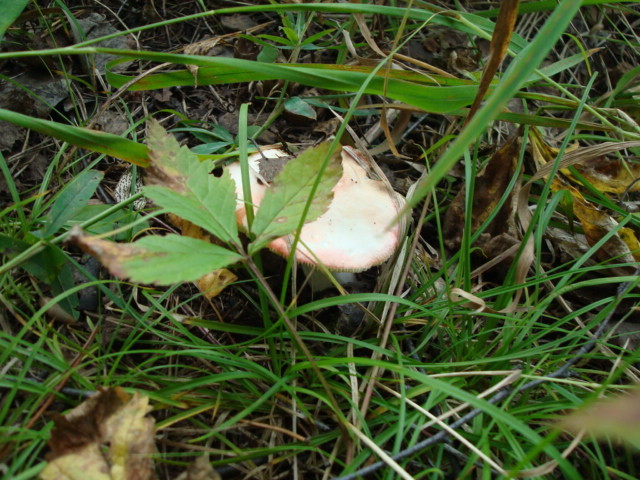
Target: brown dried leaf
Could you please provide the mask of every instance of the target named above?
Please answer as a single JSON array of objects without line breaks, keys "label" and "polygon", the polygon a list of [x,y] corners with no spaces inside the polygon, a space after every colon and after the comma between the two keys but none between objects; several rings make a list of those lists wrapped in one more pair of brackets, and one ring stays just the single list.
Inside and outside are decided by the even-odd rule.
[{"label": "brown dried leaf", "polygon": [[242,31],[249,31],[257,25],[252,15],[242,14],[234,14],[232,15],[226,15],[219,17],[220,23],[226,30],[235,32]]},{"label": "brown dried leaf", "polygon": [[[474,233],[494,211],[513,176],[517,174],[516,170],[518,161],[519,145],[518,141],[520,132],[516,132],[491,158],[481,172],[477,175],[475,183],[471,227]],[[493,257],[498,252],[508,248],[506,244],[516,244],[518,235],[515,223],[516,202],[518,197],[519,187],[519,182],[512,191],[500,210],[491,223],[484,231],[476,244],[484,253],[488,257]],[[446,214],[444,224],[445,242],[447,247],[453,251],[460,247],[466,217],[465,200],[465,188],[461,188]]]},{"label": "brown dried leaf", "polygon": [[149,412],[148,397],[137,394],[130,396],[121,387],[100,391],[64,416],[54,418],[55,427],[48,444],[52,451],[47,455],[48,463],[39,478],[60,480],[115,479],[138,480],[155,478],[152,456],[155,450],[154,435],[154,420],[146,416]]},{"label": "brown dried leaf", "polygon": [[511,37],[513,33],[518,13],[519,0],[501,0],[500,7],[490,45],[490,55],[483,71],[476,97],[471,107],[465,123],[468,123],[475,114],[479,107],[508,49]]},{"label": "brown dried leaf", "polygon": [[584,429],[590,434],[597,437],[612,438],[630,443],[640,449],[640,388],[636,388],[627,395],[619,395],[615,397],[599,401],[572,413],[560,421],[560,427],[573,432],[578,432]]},{"label": "brown dried leaf", "polygon": [[[211,37],[195,43],[187,45],[184,49],[184,53],[187,55],[201,55],[205,56],[218,45],[222,38],[223,37],[218,36],[216,37]],[[195,87],[199,86],[197,83],[199,66],[191,64],[186,65],[186,66],[193,76],[195,81]]]},{"label": "brown dried leaf", "polygon": [[218,36],[207,38],[202,40],[188,45],[184,47],[184,53],[187,55],[195,55],[206,56],[210,55],[211,51],[223,40],[224,36]]}]

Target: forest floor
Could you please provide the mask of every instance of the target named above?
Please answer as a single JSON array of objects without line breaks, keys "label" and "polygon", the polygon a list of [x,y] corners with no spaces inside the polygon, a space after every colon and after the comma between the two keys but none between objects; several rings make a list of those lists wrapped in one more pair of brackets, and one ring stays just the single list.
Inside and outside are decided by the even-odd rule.
[{"label": "forest floor", "polygon": [[[639,351],[640,153],[640,8],[631,2],[571,2],[383,2],[298,4],[273,2],[139,2],[68,0],[36,3],[0,0],[11,21],[0,25],[0,285],[0,476],[13,479],[176,478],[186,479],[517,478],[640,479]],[[360,268],[343,286],[322,266],[307,270],[293,254],[284,259],[265,247],[277,237],[295,232],[303,214],[318,217],[333,200],[329,148],[358,148],[368,181],[393,196],[398,246],[382,264]],[[265,222],[266,207],[238,234],[228,167],[269,145],[296,157],[273,184],[274,217]],[[374,234],[354,232],[360,254]]]}]

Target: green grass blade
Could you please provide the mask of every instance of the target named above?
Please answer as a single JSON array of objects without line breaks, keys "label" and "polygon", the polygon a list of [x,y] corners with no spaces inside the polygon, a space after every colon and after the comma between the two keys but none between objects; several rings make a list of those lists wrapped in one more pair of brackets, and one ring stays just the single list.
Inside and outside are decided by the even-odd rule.
[{"label": "green grass blade", "polygon": [[64,141],[76,146],[115,157],[145,168],[149,163],[147,150],[146,146],[130,140],[111,134],[94,130],[68,125],[25,115],[5,109],[0,109],[0,120],[12,123]]},{"label": "green grass blade", "polygon": [[[349,14],[358,13],[366,15],[376,15],[402,19],[407,19],[449,27],[470,34],[476,34],[480,31],[484,33],[485,38],[490,38],[495,25],[492,21],[477,14],[447,10],[433,4],[422,2],[418,8],[409,8],[366,4],[344,3],[320,3],[257,5],[213,10],[149,24],[113,34],[85,41],[75,46],[83,47],[121,36],[170,25],[214,16],[227,15],[242,13],[275,11],[280,13],[289,12],[320,12]],[[511,47],[517,54],[527,43],[520,35],[514,34],[511,40]]]},{"label": "green grass blade", "polygon": [[18,18],[29,2],[29,0],[0,0],[0,11],[3,13],[0,16],[0,41],[2,41],[6,31],[14,22]]},{"label": "green grass blade", "polygon": [[[281,79],[309,86],[337,91],[358,92],[363,84],[371,75],[375,68],[361,66],[276,64],[224,57],[210,57],[96,48],[95,52],[120,55],[127,59],[140,58],[152,61],[197,65],[199,69],[197,79],[187,70],[150,75],[128,87],[132,90],[142,90],[159,89],[173,86],[223,84],[262,80]],[[470,104],[477,93],[477,86],[468,82],[420,75],[408,72],[385,71],[377,74],[369,81],[364,93],[386,96],[433,113],[447,113]],[[107,71],[107,79],[114,87],[119,88],[131,80],[131,77]],[[71,49],[67,53],[74,53],[80,51]]]},{"label": "green grass blade", "polygon": [[579,8],[581,2],[574,0],[564,0],[553,13],[527,48],[522,51],[514,60],[494,91],[489,97],[485,104],[451,145],[432,169],[429,176],[420,184],[406,208],[415,206],[440,181],[478,137],[480,132],[484,131],[488,124],[496,118],[506,104],[518,91],[544,59],[557,40],[564,32],[566,27]]}]

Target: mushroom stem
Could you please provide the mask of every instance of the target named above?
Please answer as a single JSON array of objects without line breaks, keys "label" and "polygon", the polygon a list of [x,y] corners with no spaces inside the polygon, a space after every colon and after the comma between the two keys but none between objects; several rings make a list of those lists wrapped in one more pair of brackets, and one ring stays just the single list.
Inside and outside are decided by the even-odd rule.
[{"label": "mushroom stem", "polygon": [[318,268],[312,265],[306,264],[302,264],[301,266],[306,278],[308,284],[311,288],[313,293],[316,294],[337,286],[333,283],[336,282],[343,288],[348,288],[358,286],[360,282],[358,281],[355,273],[351,272],[329,272],[333,279]]}]

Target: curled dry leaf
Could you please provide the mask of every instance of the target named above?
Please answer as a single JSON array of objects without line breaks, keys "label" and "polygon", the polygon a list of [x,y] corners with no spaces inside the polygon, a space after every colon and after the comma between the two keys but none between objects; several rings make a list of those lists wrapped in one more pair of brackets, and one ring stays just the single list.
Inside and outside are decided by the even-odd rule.
[{"label": "curled dry leaf", "polygon": [[[640,141],[625,141],[621,142],[606,142],[581,148],[575,143],[567,149],[557,166],[565,175],[572,176],[568,167],[573,166],[595,187],[602,192],[623,193],[636,178],[640,177],[640,166],[636,163],[608,159],[605,155],[626,149],[640,147]],[[534,143],[546,159],[554,160],[559,150],[544,143],[538,131],[532,129]],[[553,162],[547,163],[538,163],[538,170],[530,181],[542,178],[549,174],[554,167]],[[632,191],[640,191],[640,185],[632,187]]]},{"label": "curled dry leaf", "polygon": [[155,451],[154,435],[155,421],[147,415],[151,409],[147,397],[136,393],[131,396],[119,387],[100,391],[67,414],[54,418],[55,426],[48,444],[51,450],[47,457],[48,463],[40,475],[41,480],[110,480],[115,479],[134,480],[155,479],[152,456]]},{"label": "curled dry leaf", "polygon": [[499,12],[491,41],[489,58],[485,65],[476,97],[469,111],[465,124],[474,116],[487,92],[496,73],[508,49],[518,15],[518,7],[521,0],[503,0],[500,4]]},{"label": "curled dry leaf", "polygon": [[[474,189],[471,231],[476,232],[496,209],[508,186],[514,176],[520,174],[517,170],[519,147],[518,141],[520,132],[516,132],[489,160],[487,164],[477,176]],[[515,221],[515,215],[520,182],[518,181],[515,186],[509,193],[499,212],[485,229],[474,245],[478,247],[486,258],[492,258],[519,242],[517,229]],[[446,214],[444,223],[445,243],[449,249],[456,250],[460,248],[467,214],[465,204],[465,188],[463,187],[458,193]]]}]

